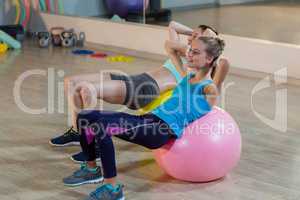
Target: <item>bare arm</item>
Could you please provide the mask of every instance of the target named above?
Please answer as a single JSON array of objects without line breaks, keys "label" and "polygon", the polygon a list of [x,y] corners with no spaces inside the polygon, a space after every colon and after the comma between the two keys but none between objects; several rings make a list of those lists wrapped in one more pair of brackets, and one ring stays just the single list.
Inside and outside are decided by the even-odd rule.
[{"label": "bare arm", "polygon": [[169,38],[171,41],[175,41],[179,42],[180,41],[179,34],[188,35],[192,35],[193,31],[194,30],[190,28],[177,22],[173,21],[171,21],[169,25]]},{"label": "bare arm", "polygon": [[219,92],[221,92],[222,84],[224,81],[228,73],[230,65],[229,61],[225,58],[221,58],[217,66],[216,65],[215,73],[213,79],[214,82],[217,87]]},{"label": "bare arm", "polygon": [[172,62],[175,66],[177,70],[180,74],[182,77],[186,75],[186,71],[183,66],[182,59],[181,61],[181,56],[184,56],[185,54],[186,48],[187,50],[187,45],[180,43],[167,40],[165,43],[165,49],[168,55]]},{"label": "bare arm", "polygon": [[179,34],[190,35],[192,35],[193,31],[194,30],[177,22],[173,21],[171,21],[169,25],[169,40],[166,41],[165,45],[165,49],[168,55],[172,62],[175,66],[177,70],[180,74],[181,76],[185,76],[186,74],[181,58],[185,56],[188,48],[188,45],[182,42],[180,42],[180,39]]},{"label": "bare arm", "polygon": [[219,94],[216,85],[212,84],[209,85],[204,88],[204,94],[206,95],[206,99],[209,104],[213,107],[213,106],[217,105],[218,97]]}]

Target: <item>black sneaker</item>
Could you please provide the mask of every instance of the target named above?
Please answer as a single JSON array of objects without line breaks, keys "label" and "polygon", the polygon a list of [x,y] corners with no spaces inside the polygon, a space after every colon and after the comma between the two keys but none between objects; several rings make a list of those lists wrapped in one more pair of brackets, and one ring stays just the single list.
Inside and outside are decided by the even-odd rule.
[{"label": "black sneaker", "polygon": [[[83,152],[78,152],[80,153],[77,153],[73,155],[70,157],[73,162],[81,164],[82,163],[86,162],[87,158],[86,160],[86,157]],[[100,157],[99,153],[96,152],[97,159],[96,160],[96,161],[100,161]]]},{"label": "black sneaker", "polygon": [[76,145],[80,145],[80,137],[79,133],[78,133],[71,127],[70,129],[66,131],[63,135],[57,137],[50,140],[49,143],[53,146],[61,147],[66,146]]}]

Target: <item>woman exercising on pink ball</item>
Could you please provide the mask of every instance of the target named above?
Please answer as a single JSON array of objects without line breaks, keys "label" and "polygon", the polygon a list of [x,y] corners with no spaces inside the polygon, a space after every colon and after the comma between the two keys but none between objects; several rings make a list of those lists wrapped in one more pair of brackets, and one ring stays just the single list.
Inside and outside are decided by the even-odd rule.
[{"label": "woman exercising on pink ball", "polygon": [[[79,136],[76,127],[76,121],[78,112],[85,108],[89,108],[92,102],[98,98],[113,104],[121,104],[125,105],[129,108],[135,110],[143,107],[149,103],[161,93],[175,87],[187,73],[185,65],[186,59],[184,59],[191,43],[192,39],[203,36],[216,37],[218,33],[212,28],[208,26],[201,25],[195,30],[173,21],[169,25],[169,40],[166,41],[165,46],[166,51],[170,58],[165,62],[163,66],[148,72],[136,75],[129,75],[110,73],[105,73],[101,78],[99,73],[65,77],[65,90],[68,101],[69,110],[71,110],[72,126],[68,131],[61,136],[52,139],[49,144],[56,146],[65,146],[79,144]],[[220,58],[212,62],[212,66],[210,74],[219,91],[229,69],[229,64],[226,58]],[[181,34],[188,36],[188,44],[181,42],[179,36]]]},{"label": "woman exercising on pink ball", "polygon": [[[191,47],[187,53],[187,66],[193,72],[184,76],[182,80],[176,85],[171,96],[167,101],[148,113],[140,116],[130,114],[122,112],[91,110],[80,111],[77,120],[77,125],[80,135],[80,144],[86,158],[86,162],[81,165],[81,167],[69,176],[63,179],[64,184],[68,186],[78,186],[84,184],[97,183],[101,183],[98,188],[89,195],[85,200],[124,200],[123,185],[118,183],[117,165],[115,155],[115,151],[110,128],[117,128],[121,130],[112,135],[127,142],[142,146],[151,149],[158,149],[165,145],[174,139],[180,141],[186,126],[202,117],[211,111],[217,100],[218,90],[211,78],[210,73],[212,67],[212,63],[222,54],[225,45],[224,41],[216,37],[201,37],[192,39]],[[101,167],[97,166],[96,159],[96,151],[100,152]]]}]

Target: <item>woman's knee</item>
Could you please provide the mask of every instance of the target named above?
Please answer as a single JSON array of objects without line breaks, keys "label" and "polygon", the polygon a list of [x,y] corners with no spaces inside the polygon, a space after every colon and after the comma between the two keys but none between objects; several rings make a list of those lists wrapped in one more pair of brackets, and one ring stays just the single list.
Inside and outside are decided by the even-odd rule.
[{"label": "woman's knee", "polygon": [[64,85],[69,87],[70,85],[74,85],[78,84],[81,80],[82,79],[80,75],[76,75],[74,76],[68,76],[64,78]]},{"label": "woman's knee", "polygon": [[69,77],[65,77],[64,80],[64,88],[66,96],[68,93],[68,91],[70,87],[70,81]]},{"label": "woman's knee", "polygon": [[67,95],[72,94],[74,95],[78,90],[78,88],[74,88],[75,85],[76,87],[77,82],[75,77],[71,76],[67,76],[69,77],[65,77],[64,80],[64,84],[65,94]]},{"label": "woman's knee", "polygon": [[67,87],[68,87],[76,81],[76,79],[72,76],[68,76],[64,78],[64,86]]},{"label": "woman's knee", "polygon": [[80,86],[79,92],[82,100],[84,104],[90,104],[93,99],[94,97],[95,99],[95,95],[96,95],[92,88],[86,86],[82,86],[81,88]]}]

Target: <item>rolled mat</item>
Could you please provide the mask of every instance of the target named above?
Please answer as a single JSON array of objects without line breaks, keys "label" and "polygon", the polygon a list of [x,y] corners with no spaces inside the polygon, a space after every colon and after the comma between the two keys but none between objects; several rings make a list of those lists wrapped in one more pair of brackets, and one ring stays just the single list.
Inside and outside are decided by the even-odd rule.
[{"label": "rolled mat", "polygon": [[0,41],[1,41],[7,44],[10,48],[19,49],[21,48],[21,44],[20,42],[16,40],[12,37],[6,33],[4,31],[0,30]]}]

